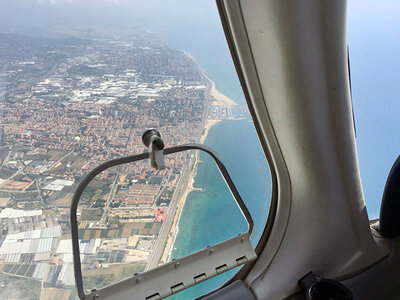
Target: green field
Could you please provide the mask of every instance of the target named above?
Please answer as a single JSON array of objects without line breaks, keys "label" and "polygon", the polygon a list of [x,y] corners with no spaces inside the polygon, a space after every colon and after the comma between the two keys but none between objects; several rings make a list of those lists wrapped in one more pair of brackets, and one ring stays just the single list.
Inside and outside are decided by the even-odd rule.
[{"label": "green field", "polygon": [[91,270],[83,270],[83,284],[86,291],[91,291],[92,289],[99,288],[115,283],[123,279],[133,276],[134,273],[138,273],[144,271],[145,263],[138,263],[134,264],[118,264],[110,266],[110,267]]},{"label": "green field", "polygon": [[4,274],[0,274],[0,280],[4,282],[5,286],[0,289],[0,299],[14,299],[35,300],[40,299],[41,287],[40,282],[38,281],[13,276],[9,276]]}]

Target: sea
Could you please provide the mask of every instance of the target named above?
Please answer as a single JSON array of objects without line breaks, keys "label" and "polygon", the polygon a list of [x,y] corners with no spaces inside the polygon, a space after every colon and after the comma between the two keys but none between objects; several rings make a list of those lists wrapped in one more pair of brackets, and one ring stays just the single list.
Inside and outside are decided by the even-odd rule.
[{"label": "sea", "polygon": [[[193,181],[193,187],[203,189],[191,192],[186,199],[178,225],[179,229],[171,254],[171,258],[178,258],[230,238],[247,231],[247,224],[236,203],[211,157],[204,153],[200,153],[199,160]],[[271,180],[269,167],[262,149],[252,121],[250,115],[247,119],[222,121],[212,126],[204,143],[214,149],[219,155],[226,167],[234,183],[251,214],[255,224],[254,232],[251,241],[254,248],[262,233],[268,216],[271,194]],[[245,100],[218,17],[215,6],[214,14],[207,12],[208,18],[203,27],[179,27],[180,35],[170,33],[174,31],[166,27],[158,28],[157,33],[163,32],[163,37],[171,47],[183,50],[191,55],[199,66],[215,84],[218,90],[240,105],[246,105]],[[193,299],[218,287],[225,282],[240,269],[236,268],[168,298],[169,299]]]},{"label": "sea", "polygon": [[[353,0],[347,2],[347,34],[351,72],[352,102],[354,110],[358,157],[367,211],[370,219],[378,218],[382,195],[386,179],[392,165],[400,153],[400,31],[399,6],[397,1],[389,0],[376,1],[368,0]],[[118,26],[128,29],[133,23],[153,32],[170,46],[190,53],[209,78],[214,81],[218,90],[239,104],[246,103],[235,71],[214,0],[154,0],[150,1],[100,1],[102,5],[94,6],[91,1],[80,1],[86,5],[85,9],[73,10],[69,8],[78,1],[3,1],[11,6],[3,11],[13,12],[3,16],[0,27],[12,30],[21,19],[25,26],[33,31],[37,30],[37,19],[45,27],[53,19],[79,28],[79,16],[83,16],[85,23],[103,24],[107,27]],[[175,241],[172,257],[179,257],[246,231],[246,222],[234,202],[212,160],[201,153],[193,185],[204,190],[190,193],[185,203],[179,223],[179,232]],[[271,183],[269,169],[252,122],[252,120],[222,121],[211,128],[204,143],[215,149],[225,164],[240,194],[253,216],[255,227],[251,242],[256,245],[267,219],[271,194]],[[193,299],[221,285],[238,270],[233,270],[174,295],[170,299]],[[121,10],[119,4],[132,2],[131,7]],[[56,2],[63,5],[61,10],[57,12]],[[37,7],[50,9],[43,12]],[[44,6],[47,2],[51,3],[50,7]],[[66,19],[66,12],[71,16]],[[17,10],[22,12],[18,17]]]},{"label": "sea", "polygon": [[[380,204],[386,179],[392,165],[400,153],[400,84],[400,57],[397,52],[400,47],[400,24],[395,13],[387,15],[378,15],[372,9],[373,23],[367,11],[360,10],[364,5],[362,1],[349,3],[347,30],[350,60],[352,97],[356,130],[356,140],[361,177],[368,216],[372,219],[379,217]],[[188,1],[174,0],[169,5],[169,15],[166,16],[160,11],[152,26],[153,31],[164,39],[170,46],[190,53],[209,78],[214,81],[218,90],[239,104],[246,104],[230,55],[214,1]],[[179,257],[226,239],[246,230],[246,222],[236,206],[212,160],[202,153],[192,185],[205,190],[189,193],[179,223],[179,230],[171,257]],[[251,119],[235,121],[222,121],[211,128],[204,143],[216,150],[225,164],[238,190],[249,209],[255,222],[255,229],[251,242],[256,245],[266,221],[270,204],[271,186],[269,169]],[[195,286],[169,298],[170,299],[193,299],[221,285],[238,270],[233,270]]]},{"label": "sea", "polygon": [[[191,192],[187,197],[178,226],[179,230],[172,253],[172,258],[178,258],[230,238],[247,231],[247,224],[236,204],[214,162],[207,154],[201,153],[195,175],[193,179],[193,186],[204,190]],[[238,121],[223,121],[213,126],[210,130],[205,143],[219,153],[234,183],[251,214],[255,223],[255,230],[251,241],[255,247],[266,221],[269,207],[271,191],[270,175],[268,167],[253,127],[253,123],[246,120]],[[219,286],[235,273],[230,272],[191,288],[173,297],[173,299],[192,299]]]}]

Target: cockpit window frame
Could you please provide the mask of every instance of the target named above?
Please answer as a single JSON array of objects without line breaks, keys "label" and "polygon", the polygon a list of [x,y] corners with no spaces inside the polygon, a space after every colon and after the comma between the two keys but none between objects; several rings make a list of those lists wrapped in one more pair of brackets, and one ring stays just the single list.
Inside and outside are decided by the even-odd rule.
[{"label": "cockpit window frame", "polygon": [[[237,74],[240,83],[244,94],[245,100],[254,124],[255,129],[257,134],[269,167],[271,182],[271,192],[270,205],[266,223],[260,238],[257,243],[255,250],[258,257],[262,253],[268,241],[276,218],[278,203],[278,185],[276,172],[272,157],[268,147],[267,142],[263,137],[261,126],[259,122],[252,103],[250,93],[245,78],[244,73],[240,65],[238,54],[234,45],[232,33],[228,24],[228,19],[223,0],[216,0],[216,2],[220,17],[222,26]],[[202,299],[225,287],[238,280],[243,280],[251,270],[256,261],[252,261],[244,266],[231,278],[219,287],[197,298],[198,299]]]}]

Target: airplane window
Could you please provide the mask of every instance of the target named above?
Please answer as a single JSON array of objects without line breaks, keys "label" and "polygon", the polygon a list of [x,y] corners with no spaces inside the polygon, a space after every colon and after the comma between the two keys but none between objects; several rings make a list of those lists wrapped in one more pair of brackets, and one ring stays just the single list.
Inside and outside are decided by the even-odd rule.
[{"label": "airplane window", "polygon": [[357,146],[362,182],[369,218],[374,219],[379,217],[380,205],[384,188],[388,174],[394,162],[400,153],[400,140],[399,136],[400,128],[399,116],[400,106],[400,88],[398,83],[400,79],[400,58],[398,54],[400,47],[400,22],[398,18],[400,11],[400,4],[396,1],[363,1],[353,0],[348,2],[348,38],[351,73],[352,95],[357,136]]},{"label": "airplane window", "polygon": [[[111,159],[144,152],[141,135],[149,127],[159,130],[167,147],[192,142],[200,142],[212,147],[220,156],[254,219],[255,227],[251,242],[256,245],[267,220],[271,190],[269,169],[253,125],[231,58],[214,1],[174,0],[169,1],[107,0],[34,0],[0,1],[0,299],[76,299],[69,216],[72,196],[82,178],[96,166]],[[246,230],[245,223],[212,160],[203,153],[188,152],[174,154],[166,160],[167,170],[156,171],[150,167],[148,161],[112,168],[101,173],[86,187],[79,206],[79,239],[85,289],[99,288],[157,265],[182,256]],[[233,270],[171,297],[175,299],[194,298],[219,286],[238,270]],[[168,221],[171,225],[166,240],[159,242],[162,228]]]},{"label": "airplane window", "polygon": [[[182,153],[166,156],[166,164],[170,165],[177,161],[183,161],[187,158],[199,166],[193,167],[190,163],[179,173],[171,166],[161,171],[149,170],[148,161],[125,164],[109,168],[102,172],[85,187],[78,207],[79,221],[78,230],[82,265],[83,285],[87,295],[93,289],[102,287],[129,277],[133,274],[152,269],[157,266],[226,240],[247,231],[247,224],[217,168],[211,158],[194,151],[194,153]],[[71,240],[62,240],[56,252],[57,257],[63,261],[71,257]],[[220,218],[221,211],[231,218]],[[143,179],[143,169],[147,173],[148,179]],[[198,173],[196,180],[191,179],[196,171]],[[213,184],[206,184],[211,177]]]}]

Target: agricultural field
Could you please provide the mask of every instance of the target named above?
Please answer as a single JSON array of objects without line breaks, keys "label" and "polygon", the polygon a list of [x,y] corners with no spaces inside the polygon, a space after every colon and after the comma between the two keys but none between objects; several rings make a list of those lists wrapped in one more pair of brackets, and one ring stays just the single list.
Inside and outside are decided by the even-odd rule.
[{"label": "agricultural field", "polygon": [[91,270],[83,270],[83,281],[85,290],[89,291],[95,288],[100,288],[116,282],[129,277],[133,276],[133,274],[138,273],[144,271],[146,263],[137,263],[133,264],[119,264],[110,266],[106,268],[95,269]]}]

